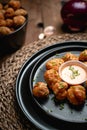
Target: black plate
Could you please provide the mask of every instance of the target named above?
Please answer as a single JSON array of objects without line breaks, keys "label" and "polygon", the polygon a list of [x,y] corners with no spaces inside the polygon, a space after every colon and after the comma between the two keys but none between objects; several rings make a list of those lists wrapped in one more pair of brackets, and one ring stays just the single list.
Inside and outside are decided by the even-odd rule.
[{"label": "black plate", "polygon": [[[43,130],[63,130],[67,129],[68,130],[72,128],[70,127],[75,128],[79,130],[79,128],[82,128],[84,130],[87,126],[87,124],[86,123],[82,124],[84,123],[75,123],[75,125],[73,125],[73,123],[66,122],[59,120],[61,119],[57,120],[54,118],[52,118],[48,116],[47,116],[46,112],[43,116],[42,111],[39,111],[39,110],[32,97],[29,85],[29,80],[32,69],[34,66],[37,61],[38,63],[38,61],[42,56],[51,51],[56,49],[60,50],[60,48],[67,48],[69,45],[71,49],[73,47],[75,46],[83,48],[84,45],[86,49],[87,47],[86,48],[87,43],[85,42],[66,42],[64,43],[56,44],[43,49],[44,50],[41,50],[34,55],[29,59],[25,63],[22,67],[18,75],[16,83],[16,94],[19,105],[21,109],[25,115],[28,119],[32,123],[38,128],[42,129]],[[67,114],[66,115],[67,117]]]},{"label": "black plate", "polygon": [[[43,109],[48,116],[49,116],[49,115],[53,117],[54,118],[59,119],[70,122],[76,122],[78,123],[87,122],[87,100],[86,100],[84,105],[78,106],[76,106],[76,107],[70,104],[66,101],[62,102],[58,102],[60,103],[53,101],[55,100],[52,100],[54,96],[54,94],[52,93],[50,94],[48,99],[46,100],[38,100],[34,97],[33,97],[32,93],[32,89],[35,83],[40,82],[38,81],[45,82],[44,77],[44,73],[46,70],[46,69],[45,65],[48,60],[54,58],[60,58],[69,51],[74,54],[79,55],[81,51],[85,50],[86,48],[86,46],[85,45],[81,46],[79,46],[75,44],[74,47],[69,46],[65,47],[66,46],[60,47],[55,49],[50,52],[49,52],[38,61],[34,67],[31,73],[29,81],[30,81],[30,88],[31,94],[34,100],[42,111]],[[63,104],[64,108],[64,109],[61,110],[61,107]]]}]

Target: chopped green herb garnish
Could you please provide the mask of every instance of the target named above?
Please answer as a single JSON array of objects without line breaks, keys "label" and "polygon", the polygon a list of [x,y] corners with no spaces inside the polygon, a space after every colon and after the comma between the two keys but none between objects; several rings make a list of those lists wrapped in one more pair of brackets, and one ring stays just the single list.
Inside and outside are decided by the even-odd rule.
[{"label": "chopped green herb garnish", "polygon": [[60,83],[59,86],[60,84],[59,88],[64,88],[63,82],[62,84],[60,81]]},{"label": "chopped green herb garnish", "polygon": [[35,79],[33,79],[33,82],[35,82]]},{"label": "chopped green herb garnish", "polygon": [[56,56],[59,56],[59,54],[56,54]]},{"label": "chopped green herb garnish", "polygon": [[60,109],[59,107],[60,110],[64,109],[64,104],[60,104]]},{"label": "chopped green herb garnish", "polygon": [[85,118],[85,121],[87,121],[87,118]]},{"label": "chopped green herb garnish", "polygon": [[53,100],[54,100],[55,97],[54,96],[50,99]]},{"label": "chopped green herb garnish", "polygon": [[72,71],[71,79],[75,79],[75,77],[80,75],[79,71],[77,70],[72,66],[70,66],[69,69],[70,70]]},{"label": "chopped green herb garnish", "polygon": [[54,67],[56,64],[56,62],[51,62]]}]

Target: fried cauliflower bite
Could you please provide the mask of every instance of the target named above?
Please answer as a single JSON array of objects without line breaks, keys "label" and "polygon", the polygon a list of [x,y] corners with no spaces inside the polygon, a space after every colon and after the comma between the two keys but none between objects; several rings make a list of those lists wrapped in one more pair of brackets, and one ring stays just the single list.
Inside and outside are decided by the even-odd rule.
[{"label": "fried cauliflower bite", "polygon": [[4,19],[0,19],[0,28],[2,26],[6,26],[6,21]]},{"label": "fried cauliflower bite", "polygon": [[56,83],[52,86],[52,90],[55,95],[56,99],[61,100],[65,99],[67,96],[67,92],[68,84],[65,82],[61,81]]},{"label": "fried cauliflower bite", "polygon": [[8,18],[7,20],[6,18],[6,26],[8,27],[12,27],[13,25],[13,20]]},{"label": "fried cauliflower bite", "polygon": [[19,16],[15,16],[13,19],[14,25],[16,27],[23,25],[26,20],[27,19],[23,16],[21,15],[17,15]]},{"label": "fried cauliflower bite", "polygon": [[79,105],[83,103],[84,103],[84,102],[86,98],[86,90],[83,86],[79,85],[74,85],[76,86],[71,86],[67,91],[67,98],[71,104],[75,105]]},{"label": "fried cauliflower bite", "polygon": [[4,14],[1,12],[3,11],[0,11],[0,20],[2,19],[6,19],[4,17]]},{"label": "fried cauliflower bite", "polygon": [[71,60],[78,60],[78,56],[75,56],[77,55],[70,53],[72,52],[68,52],[61,58],[65,61],[64,62]]},{"label": "fried cauliflower bite", "polygon": [[15,16],[19,15],[26,16],[27,15],[27,11],[25,9],[19,8],[21,9],[17,9],[14,14]]},{"label": "fried cauliflower bite", "polygon": [[63,62],[64,64],[64,60],[60,58],[55,58],[50,60],[48,61],[47,61],[46,65],[46,69],[49,70],[50,69],[54,69],[58,71],[59,67]]},{"label": "fried cauliflower bite", "polygon": [[38,98],[44,98],[48,96],[49,94],[49,90],[46,83],[42,82],[37,82],[34,86],[32,91],[34,96]]},{"label": "fried cauliflower bite", "polygon": [[61,79],[58,73],[59,72],[53,69],[49,69],[51,70],[46,70],[44,74],[44,78],[46,82],[47,83],[49,88],[52,89],[53,84],[54,84],[59,81],[61,81]]},{"label": "fried cauliflower bite", "polygon": [[2,26],[1,28],[0,26],[0,35],[7,35],[11,33],[12,33],[11,29],[7,27]]},{"label": "fried cauliflower bite", "polygon": [[[0,13],[4,14],[3,15],[4,17],[5,12],[5,10],[3,8],[1,11],[0,9]],[[6,18],[4,18],[4,19],[5,19]]]},{"label": "fried cauliflower bite", "polygon": [[14,9],[15,10],[20,8],[21,6],[21,2],[18,0],[10,0],[8,4],[8,5]]},{"label": "fried cauliflower bite", "polygon": [[87,61],[87,49],[86,49],[80,53],[79,58],[80,61]]},{"label": "fried cauliflower bite", "polygon": [[13,18],[14,14],[14,9],[10,7],[6,9],[5,14],[5,18]]}]

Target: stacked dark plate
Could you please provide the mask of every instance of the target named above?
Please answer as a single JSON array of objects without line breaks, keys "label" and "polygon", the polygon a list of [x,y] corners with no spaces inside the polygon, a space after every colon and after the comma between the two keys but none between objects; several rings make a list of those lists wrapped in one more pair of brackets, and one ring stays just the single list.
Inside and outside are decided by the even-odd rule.
[{"label": "stacked dark plate", "polygon": [[[81,51],[87,49],[87,42],[83,41],[69,41],[67,42],[61,43],[57,43],[53,45],[47,47],[41,50],[35,54],[29,59],[25,62],[20,71],[17,78],[16,85],[16,94],[19,105],[21,109],[25,115],[28,119],[32,123],[38,128],[44,130],[65,130],[65,129],[69,130],[72,129],[70,128],[79,130],[79,128],[82,128],[84,130],[87,126],[87,99],[84,104],[83,106],[77,107],[71,105],[66,101],[65,101],[61,103],[55,103],[53,99],[53,94],[51,93],[48,98],[48,99],[41,101],[43,100],[38,100],[33,96],[32,91],[33,86],[34,82],[43,81],[44,81],[43,74],[45,71],[45,64],[48,59],[55,57],[59,57],[63,56],[66,52],[70,52],[79,55]],[[63,109],[61,109],[61,104],[65,105]],[[35,81],[33,80],[36,79]]]}]

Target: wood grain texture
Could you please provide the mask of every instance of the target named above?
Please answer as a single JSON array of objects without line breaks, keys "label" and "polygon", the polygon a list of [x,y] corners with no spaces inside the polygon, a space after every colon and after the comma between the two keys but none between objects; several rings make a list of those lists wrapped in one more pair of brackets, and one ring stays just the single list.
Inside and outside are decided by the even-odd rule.
[{"label": "wood grain texture", "polygon": [[[62,23],[61,17],[60,15],[60,11],[61,7],[60,0],[53,0],[55,1],[49,0],[21,0],[22,6],[28,11],[29,19],[27,29],[26,39],[25,41],[26,45],[28,42],[28,44],[34,41],[38,40],[38,36],[42,31],[43,33],[43,29],[47,26],[51,25],[55,27],[56,27],[57,31],[58,34],[62,33],[61,27]],[[38,27],[38,24],[43,24],[44,28],[42,27]]]},{"label": "wood grain texture", "polygon": [[[65,28],[62,28],[63,22],[61,18],[61,6],[62,8],[61,0],[21,0],[22,6],[28,11],[29,19],[27,28],[27,32],[25,42],[25,44],[29,44],[33,42],[38,40],[38,37],[40,33],[42,33],[45,27],[48,26],[52,25],[53,26],[56,28],[56,34],[61,35],[61,34],[70,33],[72,34],[72,32],[71,32]],[[43,24],[43,27],[38,27],[38,24]],[[87,28],[86,31],[87,33]]]}]

